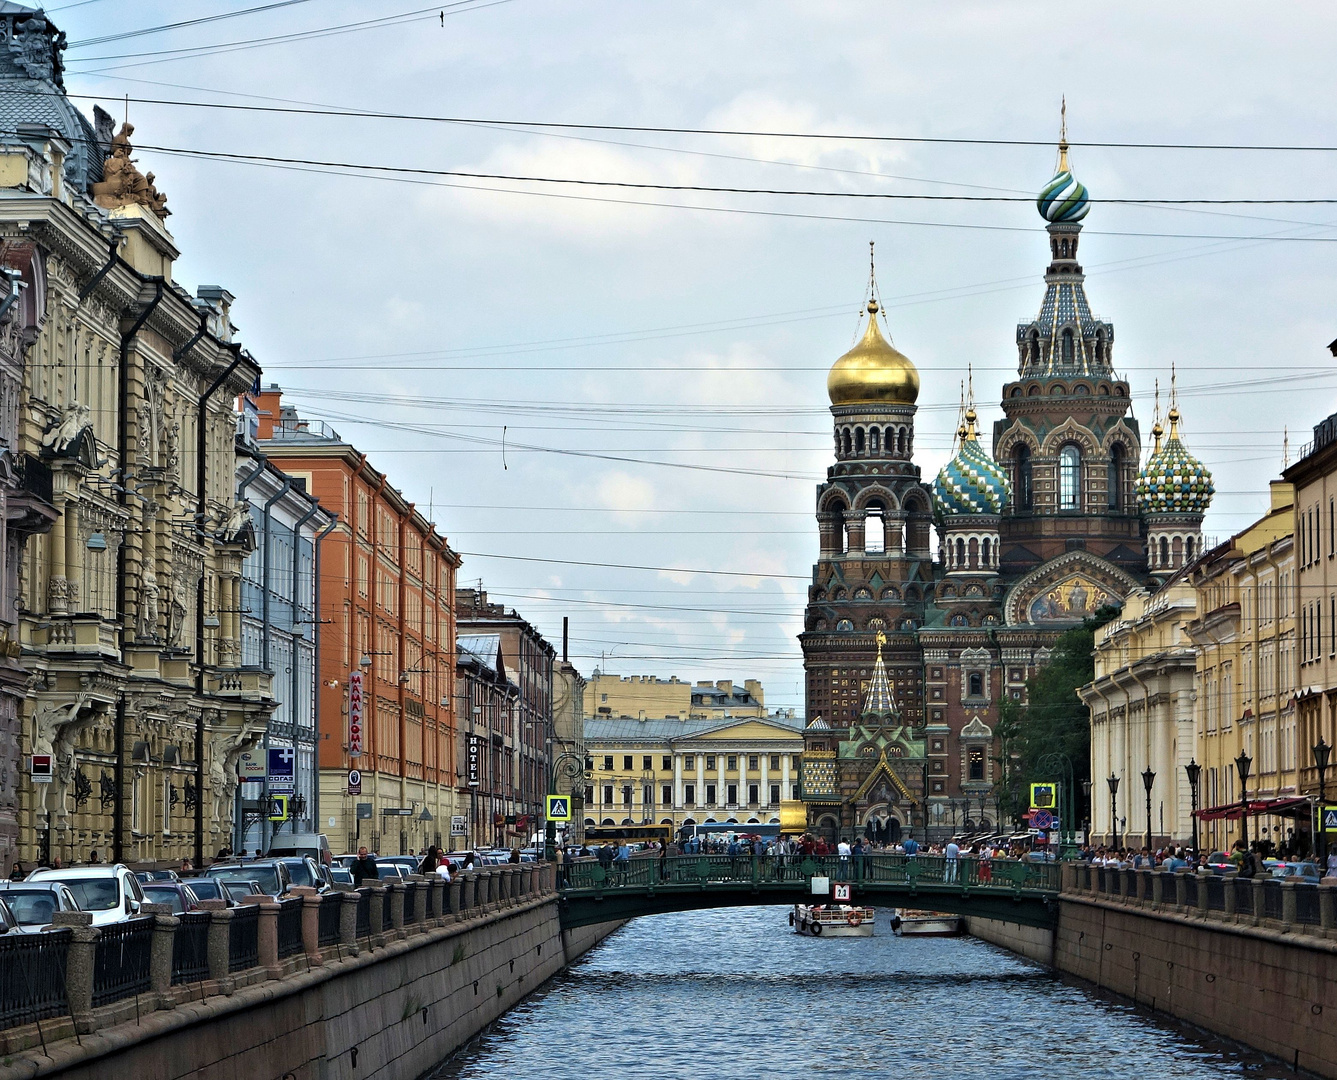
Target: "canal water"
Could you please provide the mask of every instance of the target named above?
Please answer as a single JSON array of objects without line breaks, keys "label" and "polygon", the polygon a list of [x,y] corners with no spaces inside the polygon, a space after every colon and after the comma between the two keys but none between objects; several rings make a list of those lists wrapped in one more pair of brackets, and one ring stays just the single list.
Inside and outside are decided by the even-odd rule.
[{"label": "canal water", "polygon": [[972,938],[895,938],[880,911],[875,938],[816,939],[792,933],[784,907],[759,907],[662,915],[632,921],[590,952],[585,959],[518,1006],[432,1074],[432,1080],[589,1080],[635,1076],[655,1080],[782,1080],[817,1077],[955,1080],[1030,1078],[1199,1080],[1228,1077],[1281,1078],[1296,1075],[1280,1064],[1054,976],[1042,967]]}]

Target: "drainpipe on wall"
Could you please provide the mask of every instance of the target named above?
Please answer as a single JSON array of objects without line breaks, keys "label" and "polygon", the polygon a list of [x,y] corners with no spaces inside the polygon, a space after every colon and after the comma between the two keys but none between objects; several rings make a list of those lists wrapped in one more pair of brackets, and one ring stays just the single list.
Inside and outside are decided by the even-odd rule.
[{"label": "drainpipe on wall", "polygon": [[[121,335],[118,359],[117,447],[121,481],[117,495],[118,505],[128,507],[130,478],[128,462],[128,424],[127,419],[129,395],[128,381],[129,351],[131,343],[163,298],[164,278],[151,279],[156,287],[154,297],[146,304],[129,329]],[[118,692],[115,719],[116,758],[114,766],[115,788],[113,838],[113,862],[124,862],[124,799],[126,711],[123,686]],[[121,663],[125,663],[126,637],[126,535],[117,550],[116,617]],[[114,254],[102,273],[107,272],[118,258]]]}]

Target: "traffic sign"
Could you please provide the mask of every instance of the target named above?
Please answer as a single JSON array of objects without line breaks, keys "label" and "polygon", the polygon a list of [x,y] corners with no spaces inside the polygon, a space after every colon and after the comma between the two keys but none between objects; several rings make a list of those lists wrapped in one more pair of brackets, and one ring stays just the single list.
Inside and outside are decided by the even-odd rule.
[{"label": "traffic sign", "polygon": [[1028,818],[1032,829],[1047,830],[1054,827],[1054,815],[1048,810],[1042,810],[1032,809]]},{"label": "traffic sign", "polygon": [[348,774],[347,779],[347,793],[350,795],[361,795],[361,775],[359,769],[351,769]]},{"label": "traffic sign", "polygon": [[546,795],[546,818],[550,821],[570,821],[570,806],[571,800],[569,795],[551,795]]},{"label": "traffic sign", "polygon": [[1031,809],[1053,810],[1057,808],[1057,784],[1050,782],[1043,783],[1031,783],[1030,788],[1031,795],[1030,804]]},{"label": "traffic sign", "polygon": [[47,754],[35,755],[31,756],[30,772],[32,783],[53,783],[52,755]]},{"label": "traffic sign", "polygon": [[462,815],[455,815],[451,817],[450,831],[450,835],[455,836],[462,836],[467,835],[466,817]]},{"label": "traffic sign", "polygon": [[268,819],[273,822],[281,822],[288,820],[288,807],[289,801],[287,795],[274,795],[269,797],[269,808]]},{"label": "traffic sign", "polygon": [[295,788],[295,753],[289,746],[268,749],[268,763],[267,778],[269,789],[273,792],[292,792]]},{"label": "traffic sign", "polygon": [[836,883],[833,888],[833,901],[848,903],[851,899],[851,885],[847,883]]},{"label": "traffic sign", "polygon": [[1324,806],[1322,810],[1322,831],[1326,833],[1337,833],[1337,806]]}]

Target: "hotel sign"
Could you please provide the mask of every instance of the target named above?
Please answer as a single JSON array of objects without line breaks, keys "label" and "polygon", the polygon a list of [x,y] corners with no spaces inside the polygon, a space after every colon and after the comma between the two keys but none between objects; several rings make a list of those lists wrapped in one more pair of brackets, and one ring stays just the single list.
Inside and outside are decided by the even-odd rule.
[{"label": "hotel sign", "polygon": [[353,670],[349,677],[349,716],[348,739],[348,757],[353,758],[361,757],[363,745],[363,686],[364,674],[359,670]]},{"label": "hotel sign", "polygon": [[467,754],[468,786],[473,787],[480,787],[481,752],[480,745],[481,741],[478,736],[471,734],[467,736]]}]

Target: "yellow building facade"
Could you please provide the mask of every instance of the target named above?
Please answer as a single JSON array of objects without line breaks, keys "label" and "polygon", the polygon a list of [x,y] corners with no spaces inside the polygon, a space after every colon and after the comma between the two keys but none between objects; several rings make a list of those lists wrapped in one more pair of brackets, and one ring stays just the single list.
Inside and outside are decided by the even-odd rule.
[{"label": "yellow building facade", "polygon": [[585,825],[662,824],[682,825],[720,823],[780,825],[782,804],[796,799],[803,747],[801,718],[779,715],[736,720],[692,719],[687,720],[587,719],[585,723]]},{"label": "yellow building facade", "polygon": [[[1235,762],[1242,752],[1250,759],[1247,793],[1249,801],[1279,799],[1298,794],[1301,753],[1295,698],[1299,671],[1296,632],[1296,566],[1294,542],[1295,501],[1293,485],[1283,481],[1272,482],[1270,512],[1230,540],[1205,553],[1189,572],[1197,600],[1197,614],[1186,628],[1197,650],[1195,726],[1197,733],[1196,761],[1202,767],[1199,804],[1206,808],[1238,804],[1245,793]],[[1239,820],[1221,819],[1201,822],[1201,847],[1226,851],[1243,833]],[[1248,821],[1248,837],[1282,843],[1295,822],[1290,818],[1265,814]]]},{"label": "yellow building facade", "polygon": [[765,716],[764,692],[759,680],[748,679],[740,686],[730,680],[687,682],[674,676],[667,679],[646,675],[620,677],[596,671],[589,681],[585,694],[586,711],[590,716],[608,718],[629,717],[639,719],[716,719]]}]

